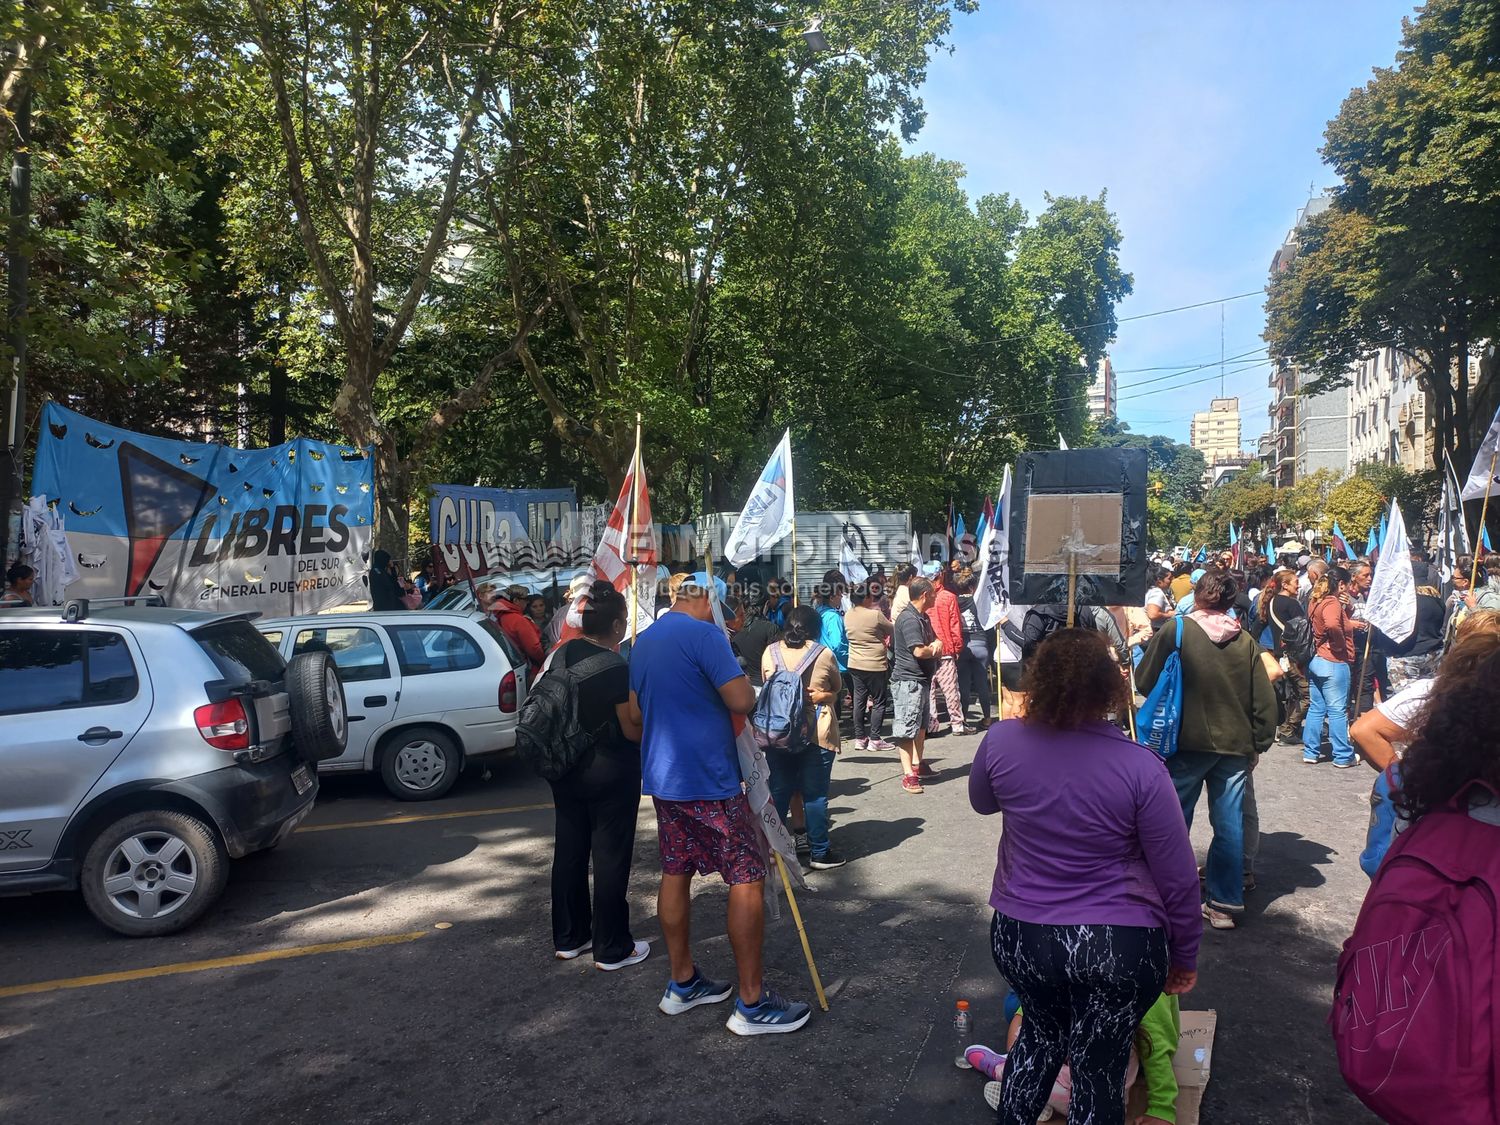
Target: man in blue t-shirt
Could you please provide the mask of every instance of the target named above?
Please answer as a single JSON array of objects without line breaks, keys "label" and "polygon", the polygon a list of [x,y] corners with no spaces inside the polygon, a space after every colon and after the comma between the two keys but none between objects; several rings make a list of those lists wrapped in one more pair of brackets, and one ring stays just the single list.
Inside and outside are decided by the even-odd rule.
[{"label": "man in blue t-shirt", "polygon": [[692,875],[718,872],[729,886],[728,931],[738,970],[739,996],[726,1026],[737,1034],[750,1035],[795,1031],[808,1021],[809,1005],[785,1000],[762,983],[765,860],[751,808],[741,785],[733,716],[750,714],[756,698],[722,630],[713,623],[707,575],[694,575],[679,586],[673,607],[637,638],[630,660],[631,704],[640,714],[643,791],[654,799],[662,867],[658,912],[670,959],[671,977],[658,1008],[671,1016],[730,997],[731,984],[712,980],[697,971],[690,948]]}]

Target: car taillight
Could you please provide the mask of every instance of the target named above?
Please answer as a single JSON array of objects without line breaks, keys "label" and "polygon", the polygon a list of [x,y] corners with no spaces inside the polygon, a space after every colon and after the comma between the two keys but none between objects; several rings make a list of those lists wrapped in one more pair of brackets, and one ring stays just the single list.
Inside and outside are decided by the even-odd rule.
[{"label": "car taillight", "polygon": [[513,670],[506,673],[499,684],[498,703],[500,711],[504,713],[514,713],[517,708],[517,702],[518,682],[516,674]]},{"label": "car taillight", "polygon": [[250,744],[248,716],[241,701],[235,697],[222,702],[213,703],[196,708],[194,715],[200,734],[209,745],[222,750],[234,751],[248,749]]}]

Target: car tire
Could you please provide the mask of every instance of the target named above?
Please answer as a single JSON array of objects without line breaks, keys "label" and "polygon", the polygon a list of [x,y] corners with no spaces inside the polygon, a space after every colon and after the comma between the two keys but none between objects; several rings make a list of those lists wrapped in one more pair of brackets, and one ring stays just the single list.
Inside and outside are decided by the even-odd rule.
[{"label": "car tire", "polygon": [[299,654],[288,663],[285,679],[290,705],[293,739],[299,753],[306,759],[316,762],[339,757],[346,750],[348,733],[348,712],[342,683],[333,659],[327,652],[313,651]]},{"label": "car tire", "polygon": [[112,823],[96,836],[85,853],[81,874],[81,889],[87,907],[103,925],[129,937],[152,937],[173,933],[193,924],[215,903],[227,883],[228,857],[215,831],[201,819],[178,811],[160,810],[130,814]]},{"label": "car tire", "polygon": [[396,732],[386,740],[380,759],[381,777],[389,792],[399,799],[407,801],[434,800],[446,795],[457,781],[463,766],[463,756],[450,735],[435,727],[412,727]]}]

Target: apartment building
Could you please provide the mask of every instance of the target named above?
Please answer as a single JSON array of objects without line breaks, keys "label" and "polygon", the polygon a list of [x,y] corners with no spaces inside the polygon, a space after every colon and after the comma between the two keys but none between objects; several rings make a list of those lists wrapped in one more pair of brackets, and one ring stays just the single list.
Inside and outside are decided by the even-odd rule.
[{"label": "apartment building", "polygon": [[1238,457],[1240,453],[1241,425],[1238,397],[1213,398],[1208,411],[1194,413],[1190,428],[1190,445],[1202,453],[1210,467],[1220,461]]},{"label": "apartment building", "polygon": [[1088,410],[1090,418],[1097,422],[1106,419],[1114,419],[1117,415],[1117,391],[1116,376],[1109,357],[1105,356],[1100,361],[1088,390]]},{"label": "apartment building", "polygon": [[[1298,393],[1305,376],[1294,357],[1273,356],[1273,371],[1268,381],[1273,393],[1268,409],[1270,427],[1267,435],[1274,459],[1270,464],[1270,477],[1277,488],[1289,488],[1300,478],[1327,467],[1344,473],[1350,465],[1349,430],[1349,395],[1344,387],[1313,396]],[[1300,233],[1308,221],[1329,208],[1332,199],[1326,195],[1313,198],[1299,211],[1294,225],[1273,257],[1270,271],[1273,276],[1287,268],[1296,257]]]}]

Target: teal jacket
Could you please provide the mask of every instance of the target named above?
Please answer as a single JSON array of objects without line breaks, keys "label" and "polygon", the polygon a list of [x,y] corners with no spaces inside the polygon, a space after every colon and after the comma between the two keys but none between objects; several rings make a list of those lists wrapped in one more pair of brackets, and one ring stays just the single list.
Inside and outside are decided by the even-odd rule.
[{"label": "teal jacket", "polygon": [[849,645],[842,614],[834,607],[829,605],[822,605],[817,608],[822,627],[819,642],[833,653],[841,675],[848,673]]}]

